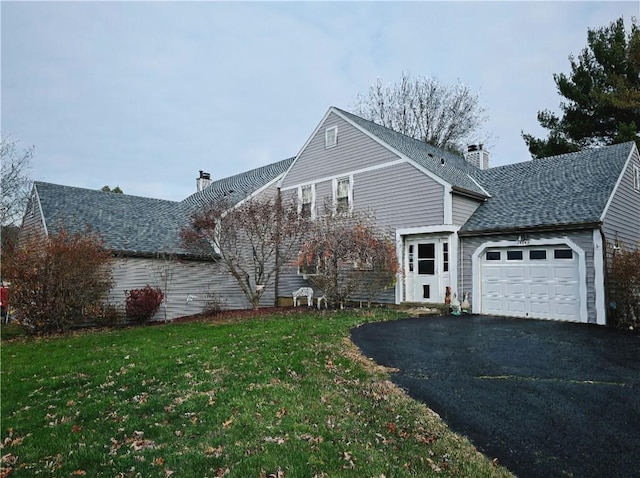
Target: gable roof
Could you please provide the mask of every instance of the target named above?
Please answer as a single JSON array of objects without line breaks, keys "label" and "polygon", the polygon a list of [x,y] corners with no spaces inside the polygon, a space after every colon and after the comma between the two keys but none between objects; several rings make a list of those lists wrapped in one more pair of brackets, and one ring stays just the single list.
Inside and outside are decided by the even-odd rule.
[{"label": "gable roof", "polygon": [[293,157],[226,178],[221,179],[214,181],[204,189],[193,194],[184,199],[181,203],[191,209],[220,200],[224,200],[231,204],[236,204],[250,196],[281,176],[287,170],[294,160]]},{"label": "gable roof", "polygon": [[603,213],[635,144],[628,142],[610,146],[534,160],[476,171],[475,177],[491,195],[490,199],[482,203],[460,230],[461,235],[496,232],[503,230],[534,229],[599,223]]},{"label": "gable roof", "polygon": [[138,254],[143,255],[163,253],[174,254],[188,254],[181,246],[179,232],[181,227],[187,223],[187,216],[178,202],[101,191],[60,185],[43,182],[35,182],[34,189],[37,195],[47,229],[51,233],[64,227],[70,233],[83,233],[87,227],[101,236],[107,249],[132,255]]},{"label": "gable roof", "polygon": [[128,255],[139,255],[174,254],[186,256],[192,255],[181,244],[180,229],[189,224],[191,214],[199,207],[223,198],[231,204],[237,204],[281,176],[294,159],[290,158],[213,182],[206,188],[179,202],[60,185],[43,182],[35,182],[34,189],[38,198],[47,230],[52,233],[63,227],[71,233],[83,232],[88,228],[102,236],[106,249]]},{"label": "gable roof", "polygon": [[466,161],[462,156],[433,146],[380,125],[333,106],[332,109],[347,120],[355,124],[408,158],[414,161],[419,165],[450,184],[455,188],[487,198],[486,192],[472,177],[478,169]]}]

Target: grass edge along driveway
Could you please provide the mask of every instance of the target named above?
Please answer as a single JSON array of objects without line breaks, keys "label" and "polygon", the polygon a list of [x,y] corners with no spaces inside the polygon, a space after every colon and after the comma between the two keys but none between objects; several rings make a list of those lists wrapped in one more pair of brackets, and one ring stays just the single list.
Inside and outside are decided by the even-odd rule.
[{"label": "grass edge along driveway", "polygon": [[48,476],[172,477],[329,477],[342,476],[365,477],[442,476],[507,477],[511,473],[478,452],[467,439],[451,432],[435,413],[403,393],[388,380],[389,371],[364,358],[349,340],[349,328],[368,322],[402,318],[398,311],[355,311],[270,315],[224,323],[206,321],[156,326],[86,332],[60,337],[19,340],[1,344],[2,476],[23,477],[44,474]]}]

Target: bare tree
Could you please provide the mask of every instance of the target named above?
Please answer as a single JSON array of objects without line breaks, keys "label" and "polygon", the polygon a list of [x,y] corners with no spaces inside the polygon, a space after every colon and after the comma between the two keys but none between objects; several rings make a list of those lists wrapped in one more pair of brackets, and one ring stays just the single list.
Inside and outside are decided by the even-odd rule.
[{"label": "bare tree", "polygon": [[296,202],[292,199],[289,203],[283,204],[278,193],[274,198],[266,197],[249,199],[236,206],[230,206],[223,202],[217,202],[192,215],[191,225],[182,229],[181,236],[186,248],[201,255],[218,258],[235,279],[253,308],[257,310],[261,298],[270,285],[272,285],[281,267],[295,259],[298,252],[301,239],[306,231],[307,220],[298,213]]},{"label": "bare tree", "polygon": [[441,148],[459,152],[465,151],[467,145],[477,142],[481,127],[487,121],[486,110],[480,105],[478,95],[461,82],[451,85],[445,85],[435,78],[425,77],[412,78],[409,73],[403,72],[399,83],[386,84],[379,78],[370,88],[367,95],[359,94],[354,107],[354,112],[364,118],[403,134]]},{"label": "bare tree", "polygon": [[342,307],[357,295],[363,296],[369,303],[382,292],[395,284],[399,267],[393,242],[376,226],[372,216],[364,213],[352,213],[348,214],[326,214],[319,217],[311,224],[307,239],[303,244],[299,258],[299,265],[302,271],[308,272],[310,283],[323,292],[330,304]]},{"label": "bare tree", "polygon": [[30,174],[30,163],[36,149],[32,147],[22,150],[18,148],[18,141],[9,136],[2,135],[0,148],[1,166],[1,176],[0,185],[2,200],[0,211],[0,225],[17,224],[22,218],[27,203],[31,185]]}]

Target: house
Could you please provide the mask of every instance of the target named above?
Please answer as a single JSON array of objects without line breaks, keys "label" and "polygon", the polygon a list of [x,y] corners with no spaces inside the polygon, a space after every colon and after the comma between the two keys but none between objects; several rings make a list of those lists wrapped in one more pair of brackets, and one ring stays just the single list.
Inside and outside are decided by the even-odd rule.
[{"label": "house", "polygon": [[[181,316],[199,313],[207,306],[207,302],[217,300],[227,308],[238,309],[247,307],[240,289],[235,281],[225,273],[219,263],[195,256],[181,246],[180,229],[188,224],[194,210],[212,200],[226,198],[235,203],[257,194],[275,192],[275,184],[294,159],[291,158],[237,175],[211,182],[202,171],[197,181],[198,191],[180,202],[169,201],[59,185],[35,181],[23,222],[21,234],[33,233],[45,235],[64,228],[71,233],[82,232],[88,229],[100,235],[104,242],[104,247],[113,253],[113,273],[114,283],[109,299],[113,303],[124,303],[126,291],[148,285],[161,288],[165,295],[163,305],[153,320],[170,320]],[[264,296],[261,305],[274,305],[275,298],[272,293]]]},{"label": "house", "polygon": [[[47,231],[51,224],[73,220],[76,228],[86,223],[105,236],[106,245],[115,252],[121,268],[116,270],[116,296],[126,287],[140,287],[163,255],[171,254],[183,261],[172,276],[167,318],[195,312],[203,303],[186,302],[189,296],[201,297],[213,291],[227,300],[227,308],[248,307],[240,291],[216,263],[197,260],[181,249],[176,233],[195,208],[223,197],[234,203],[262,194],[294,195],[302,210],[313,218],[320,214],[327,197],[339,210],[372,211],[378,224],[393,234],[403,272],[394,289],[386,292],[379,300],[388,303],[416,302],[443,303],[447,285],[460,296],[469,292],[472,312],[479,313],[605,324],[607,312],[606,263],[611,244],[636,245],[640,240],[640,158],[634,142],[493,168],[489,168],[489,153],[480,145],[472,146],[464,157],[431,146],[395,132],[340,109],[331,106],[295,157],[212,183],[201,171],[198,192],[178,203],[127,196],[116,200],[107,193],[36,183],[26,220]],[[290,291],[309,284],[294,264],[281,272],[278,291]],[[273,289],[263,296],[265,305],[275,302]]]}]

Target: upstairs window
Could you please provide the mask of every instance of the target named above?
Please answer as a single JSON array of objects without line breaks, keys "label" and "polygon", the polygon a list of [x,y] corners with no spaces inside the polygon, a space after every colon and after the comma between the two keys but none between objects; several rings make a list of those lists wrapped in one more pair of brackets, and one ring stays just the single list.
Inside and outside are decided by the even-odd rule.
[{"label": "upstairs window", "polygon": [[328,127],[325,131],[325,148],[329,148],[333,147],[337,145],[337,141],[338,127],[336,126],[331,126],[333,127]]},{"label": "upstairs window", "polygon": [[303,217],[308,218],[313,218],[314,194],[314,189],[313,185],[307,185],[301,187],[299,191],[300,208],[300,212]]},{"label": "upstairs window", "polygon": [[633,182],[635,191],[636,191],[640,192],[640,167],[634,165],[633,170]]},{"label": "upstairs window", "polygon": [[351,210],[352,200],[351,196],[352,196],[351,182],[349,177],[345,177],[343,178],[338,178],[335,182],[334,194],[336,211],[338,213],[346,213]]}]

